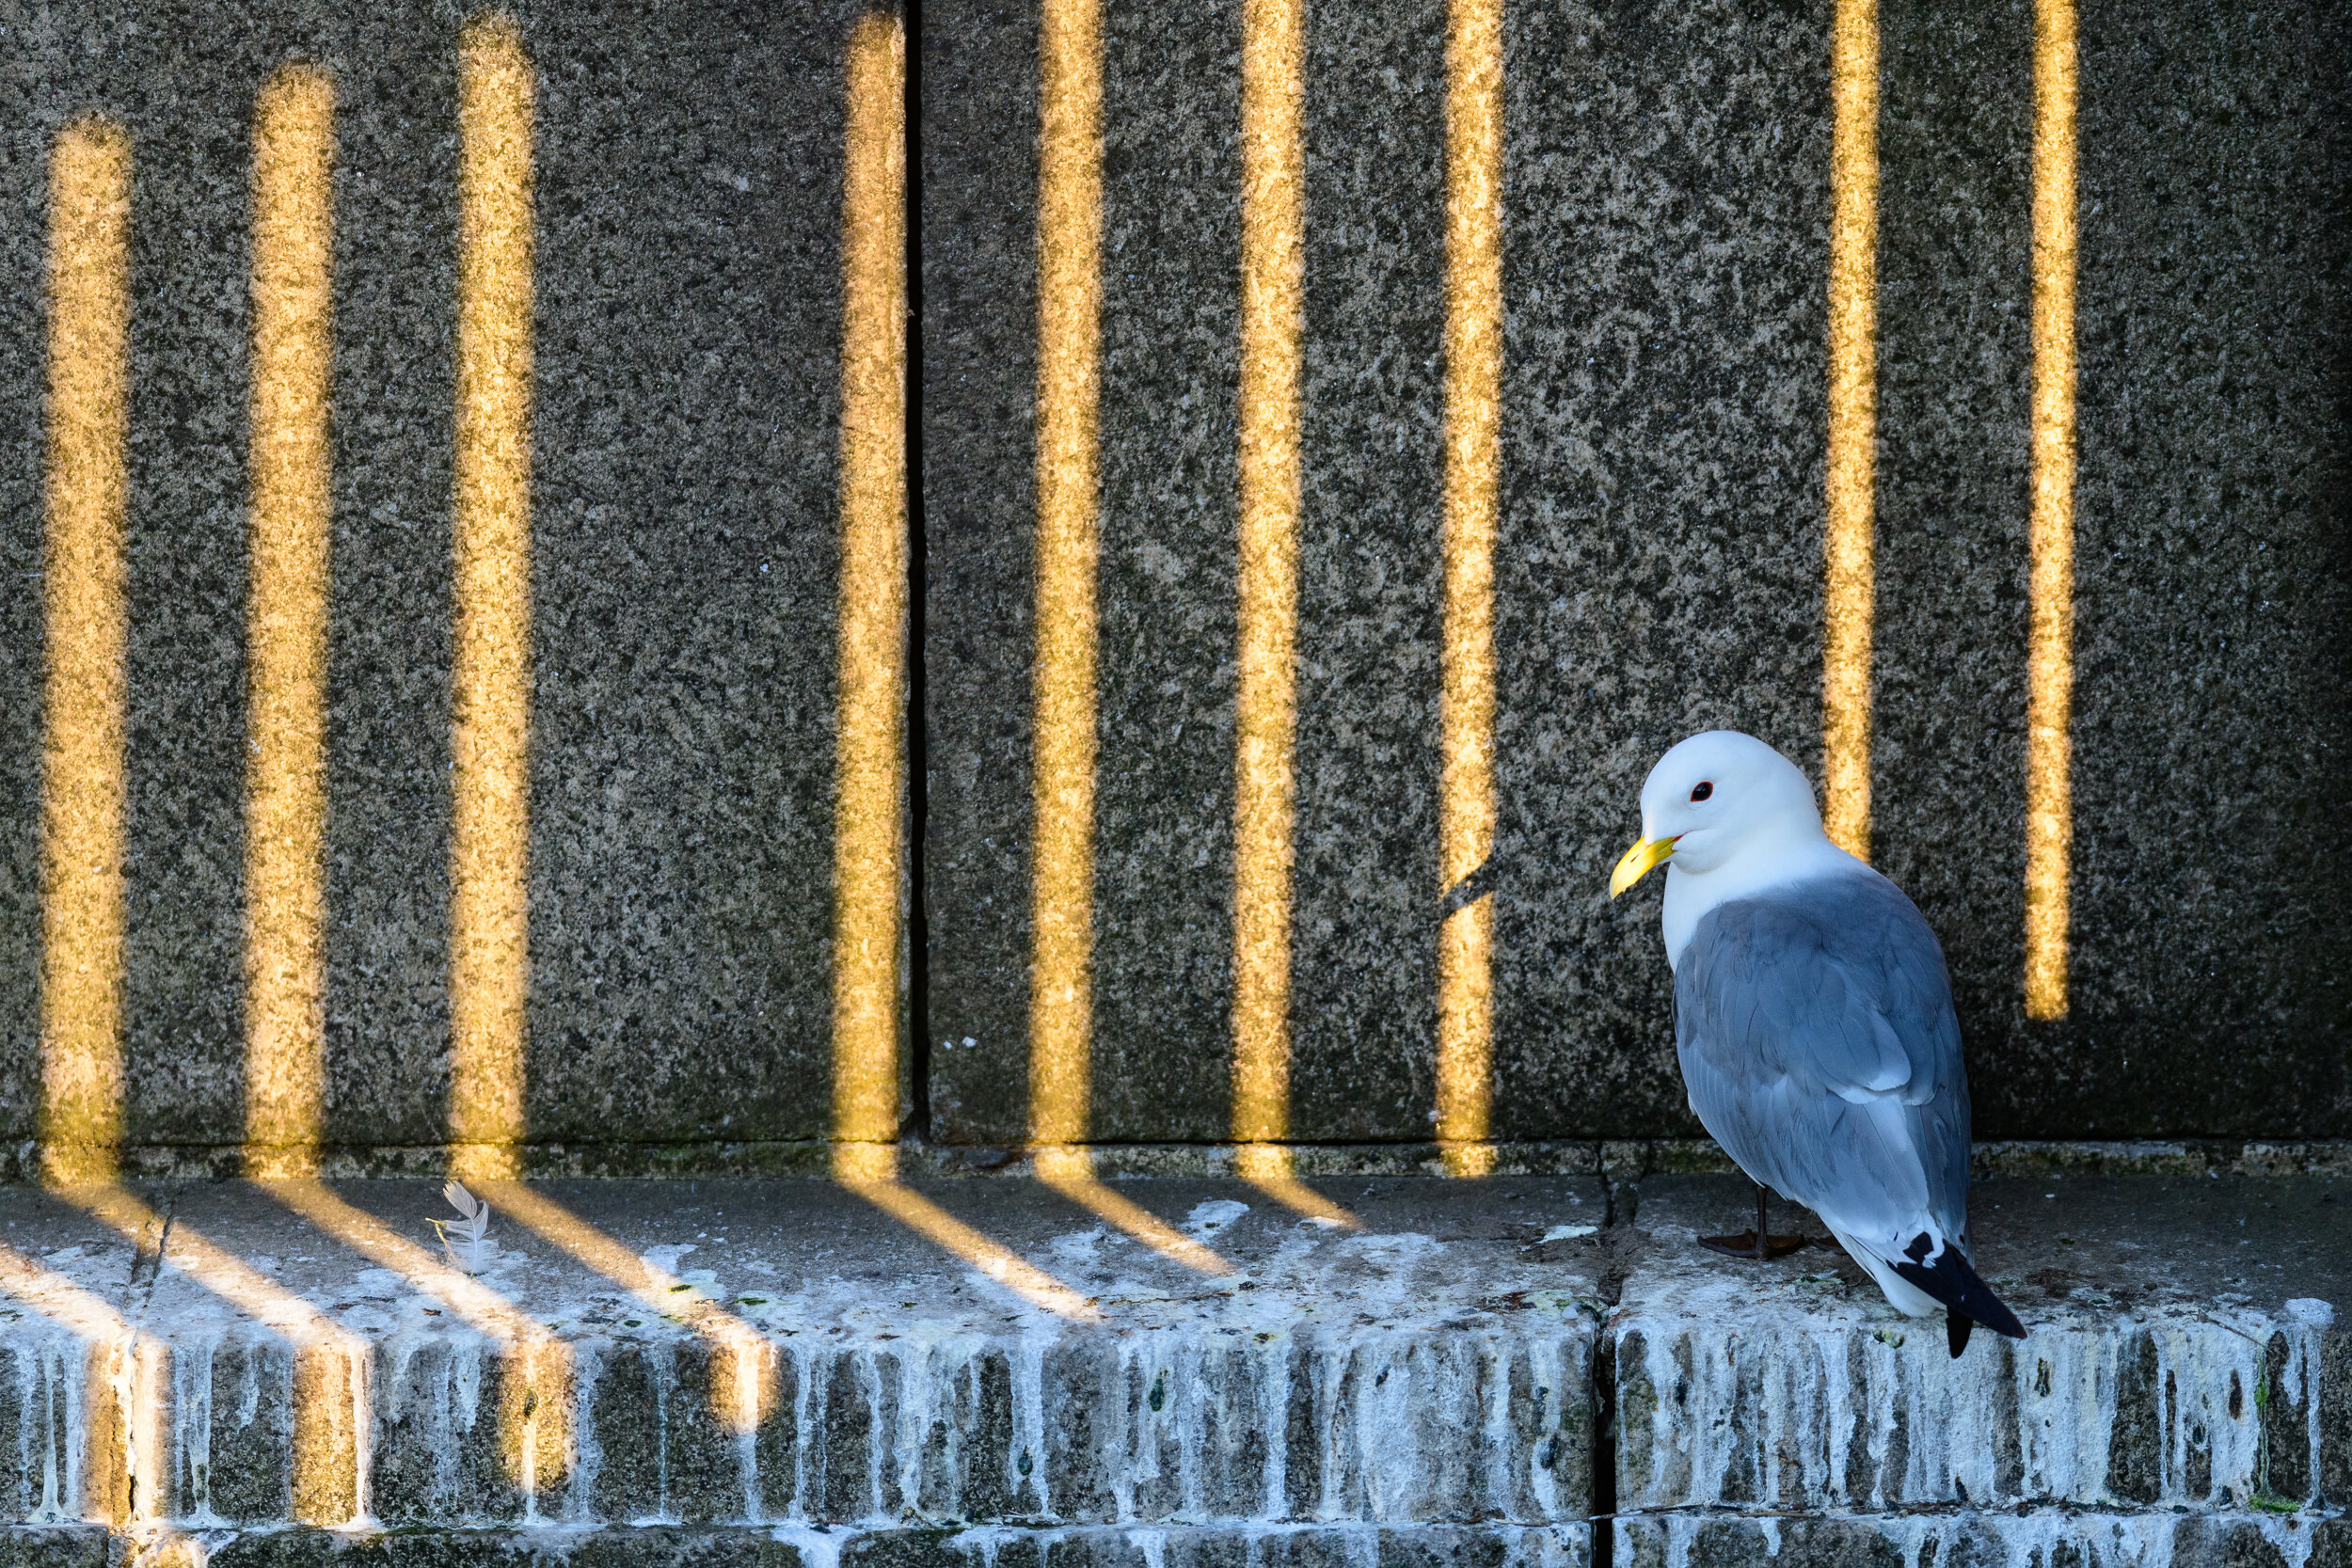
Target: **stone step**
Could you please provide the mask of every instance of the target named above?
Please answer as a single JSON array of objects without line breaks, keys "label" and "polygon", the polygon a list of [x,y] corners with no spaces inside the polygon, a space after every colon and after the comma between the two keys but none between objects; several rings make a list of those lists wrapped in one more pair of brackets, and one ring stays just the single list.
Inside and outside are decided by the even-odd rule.
[{"label": "stone step", "polygon": [[1052,1530],[1327,1527],[1351,1554],[1387,1527],[1574,1531],[1595,1517],[1947,1515],[1952,1510],[2312,1519],[2352,1497],[2352,1358],[2329,1304],[2346,1299],[2347,1217],[2328,1180],[2002,1179],[1977,1188],[1979,1256],[2030,1332],[2018,1345],[1983,1333],[1953,1361],[1939,1324],[1899,1318],[1840,1253],[1751,1264],[1696,1247],[1746,1218],[1747,1189],[1734,1179],[1661,1177],[1612,1189],[1586,1178],[1101,1180],[1066,1166],[1040,1180],[554,1183],[485,1188],[494,1214],[479,1249],[438,1242],[433,1220],[454,1215],[430,1182],[218,1183],[172,1189],[0,1190],[0,1523],[203,1533],[290,1528],[583,1531],[626,1525]]},{"label": "stone step", "polygon": [[[438,1529],[389,1532],[296,1529],[152,1531],[120,1539],[124,1568],[306,1568],[331,1563],[406,1568],[539,1568],[570,1563],[584,1568],[1589,1568],[1592,1526],[1259,1526],[1014,1528],[910,1530],[747,1526],[693,1528],[670,1526],[517,1529]],[[93,1527],[0,1527],[0,1558],[16,1568],[98,1568],[110,1564],[108,1533]]]},{"label": "stone step", "polygon": [[1591,1353],[1601,1305],[1588,1260],[1533,1258],[1524,1249],[1563,1215],[1606,1220],[1599,1184],[1551,1178],[1500,1196],[1426,1180],[1359,1184],[1350,1219],[1303,1214],[1241,1183],[978,1182],[851,1190],[821,1181],[584,1184],[488,1192],[496,1212],[480,1275],[463,1275],[434,1244],[431,1218],[453,1215],[430,1183],[218,1184],[167,1193],[0,1191],[21,1313],[1,1341],[0,1519],[418,1525],[801,1519],[827,1524],[1019,1520],[1114,1524],[1214,1519],[1558,1525],[1590,1515]]},{"label": "stone step", "polygon": [[[1749,1226],[1744,1184],[1706,1178],[1658,1178],[1641,1184],[1635,1227],[1647,1245],[1608,1324],[1617,1400],[1616,1497],[1620,1508],[1746,1507],[1809,1512],[1916,1506],[2240,1507],[2352,1500],[2352,1341],[2332,1323],[2343,1292],[2344,1224],[2330,1183],[2109,1180],[1979,1183],[1971,1222],[1990,1282],[2022,1313],[2030,1336],[2012,1343],[1980,1329],[1963,1358],[1948,1358],[1942,1323],[1897,1319],[1841,1253],[1810,1249],[1777,1266],[1730,1264],[1697,1248],[1696,1237]],[[1774,1206],[1793,1228],[1800,1211]]]},{"label": "stone step", "polygon": [[1968,1512],[1957,1513],[1862,1513],[1818,1517],[1729,1518],[1700,1513],[1618,1517],[1614,1522],[1612,1561],[1618,1568],[2335,1568],[2352,1555],[2352,1525],[2338,1517],[2281,1517],[2258,1513],[2233,1515],[2055,1511],[2003,1513]]}]

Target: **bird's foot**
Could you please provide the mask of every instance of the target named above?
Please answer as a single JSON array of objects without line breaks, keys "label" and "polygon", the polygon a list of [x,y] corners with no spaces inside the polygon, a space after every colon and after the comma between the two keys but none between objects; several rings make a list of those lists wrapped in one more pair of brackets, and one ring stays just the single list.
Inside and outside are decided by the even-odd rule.
[{"label": "bird's foot", "polygon": [[[1701,1245],[1728,1256],[1752,1260],[1758,1259],[1755,1230],[1733,1234],[1699,1238]],[[1767,1235],[1764,1259],[1774,1259],[1794,1254],[1807,1245],[1809,1239],[1804,1236]]]}]

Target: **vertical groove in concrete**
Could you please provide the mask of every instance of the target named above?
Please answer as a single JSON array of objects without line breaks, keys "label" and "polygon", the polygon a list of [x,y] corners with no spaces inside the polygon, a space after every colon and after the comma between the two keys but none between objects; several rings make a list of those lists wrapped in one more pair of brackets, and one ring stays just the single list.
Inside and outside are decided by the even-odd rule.
[{"label": "vertical groove in concrete", "polygon": [[906,649],[905,299],[903,83],[905,39],[897,16],[874,11],[854,24],[848,51],[842,227],[841,562],[834,867],[837,925],[834,947],[834,1137],[849,1141],[886,1141],[897,1136],[900,1096]]},{"label": "vertical groove in concrete", "polygon": [[88,117],[62,130],[52,150],[49,230],[45,608],[45,737],[42,774],[43,859],[40,980],[41,1101],[38,1128],[44,1178],[54,1181],[104,1180],[112,1174],[122,1133],[121,1006],[123,980],[126,644],[124,536],[128,486],[131,138],[119,124]]},{"label": "vertical groove in concrete", "polygon": [[334,87],[324,71],[292,64],[270,77],[256,106],[252,185],[252,348],[247,638],[248,728],[246,869],[246,1137],[257,1174],[313,1174],[325,1097],[324,974],[326,691],[332,366]]},{"label": "vertical groove in concrete", "polygon": [[459,210],[453,517],[455,593],[453,686],[453,816],[451,864],[452,1159],[460,1175],[516,1175],[514,1149],[525,1137],[525,1035],[530,979],[529,821],[532,658],[532,505],[533,75],[516,23],[490,12],[467,23],[459,48]]},{"label": "vertical groove in concrete", "polygon": [[2073,823],[2071,771],[2073,738],[2075,425],[2076,120],[2077,69],[2074,0],[2035,0],[2032,229],[2032,366],[2027,768],[2024,992],[2027,1018],[2051,1021],[2066,1014]]},{"label": "vertical groove in concrete", "polygon": [[1299,405],[1303,331],[1305,224],[1303,0],[1244,0],[1242,64],[1242,260],[1240,286],[1238,686],[1236,721],[1232,1136],[1242,1144],[1279,1141],[1290,1133],[1290,1017],[1300,474]]},{"label": "vertical groove in concrete", "polygon": [[1037,236],[1038,304],[1036,594],[1033,695],[1031,961],[1029,1020],[1029,1137],[1046,1145],[1073,1143],[1087,1136],[1091,1085],[1094,805],[1097,722],[1098,430],[1102,225],[1102,50],[1100,0],[1045,0],[1040,18],[1040,117]]}]

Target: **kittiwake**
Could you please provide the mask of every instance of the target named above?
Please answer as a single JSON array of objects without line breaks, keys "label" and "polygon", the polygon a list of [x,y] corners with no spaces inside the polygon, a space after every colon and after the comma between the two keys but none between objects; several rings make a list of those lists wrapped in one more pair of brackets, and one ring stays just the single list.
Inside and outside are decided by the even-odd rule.
[{"label": "kittiwake", "polygon": [[1674,746],[1650,771],[1641,794],[1643,835],[1613,868],[1613,899],[1662,862],[1669,866],[1661,924],[1675,985],[1677,1049],[1691,1105],[1704,1126],[1753,1180],[1814,1211],[1899,1311],[1915,1318],[1945,1310],[1950,1354],[1960,1355],[1974,1322],[2018,1338],[2025,1330],[1973,1269],[1966,1215],[1971,1117],[1959,1032],[1941,948],[1922,914],[1895,884],[1827,838],[1809,781],[1780,752],[1746,734],[1715,730]]}]

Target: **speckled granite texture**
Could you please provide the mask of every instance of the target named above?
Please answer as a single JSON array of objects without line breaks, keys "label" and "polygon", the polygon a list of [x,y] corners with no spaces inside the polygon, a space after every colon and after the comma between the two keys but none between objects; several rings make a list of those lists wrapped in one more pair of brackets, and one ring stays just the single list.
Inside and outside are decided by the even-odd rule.
[{"label": "speckled granite texture", "polygon": [[[2028,1024],[2021,995],[2031,7],[2015,0],[1883,13],[1875,853],[1939,927],[1955,974],[1983,1137],[2352,1132],[2347,829],[2352,560],[2345,547],[2345,24],[2340,9],[2093,0],[2081,12],[2080,467],[2074,1011],[2061,1024]],[[1506,467],[1496,606],[1500,679],[1495,1132],[1515,1138],[1694,1132],[1675,1069],[1654,892],[1609,906],[1601,889],[1648,764],[1686,732],[1734,724],[1819,765],[1828,5],[1679,3],[1507,7]],[[1302,1139],[1426,1137],[1432,1104],[1443,200],[1443,7],[1309,8],[1306,487],[1301,578],[1292,1127]],[[1229,1111],[1237,6],[1107,12],[1101,748],[1093,1121],[1099,1138],[1219,1138]],[[1027,725],[1035,16],[967,1],[930,8],[927,201],[932,1130],[955,1141],[1017,1139],[1025,1125]]]},{"label": "speckled granite texture", "polygon": [[[2086,0],[2083,14],[2080,468],[2074,1013],[2032,1025],[2021,1014],[2029,6],[2025,0],[1883,10],[1874,845],[1946,939],[1986,1138],[2352,1135],[2352,550],[2346,548],[2346,21],[2341,7]],[[841,52],[855,6],[516,6],[540,75],[530,1134],[538,1141],[780,1143],[823,1132],[829,1034]],[[263,75],[314,58],[339,87],[327,992],[329,1138],[368,1145],[437,1144],[445,1131],[454,6],[0,7],[0,580],[29,589],[40,568],[45,152],[58,126],[89,109],[116,114],[135,138],[127,1135],[138,1145],[232,1140],[242,1120],[246,238],[251,102]],[[1653,892],[1609,906],[1601,879],[1631,831],[1640,778],[1688,731],[1750,728],[1812,766],[1819,747],[1828,0],[1506,6],[1505,461],[1496,610],[1499,683],[1495,1132],[1499,1138],[1677,1137],[1693,1134],[1672,1058]],[[1307,8],[1307,339],[1301,529],[1292,1132],[1327,1143],[1429,1136],[1434,1063],[1445,6]],[[1106,16],[1093,1136],[1214,1141],[1227,1132],[1231,986],[1240,4],[1107,8]],[[921,37],[929,1130],[950,1143],[997,1145],[1025,1129],[1038,20],[1034,5],[938,0]],[[40,594],[0,593],[0,1140],[28,1137],[38,1080]]]},{"label": "speckled granite texture", "polygon": [[[528,1110],[533,1138],[785,1138],[824,1129],[829,1032],[841,52],[856,7],[528,4],[513,6],[538,74],[532,1008]],[[23,590],[40,557],[40,310],[47,144],[61,122],[88,109],[120,116],[134,135],[128,1135],[136,1144],[233,1141],[243,1124],[240,1015],[248,170],[253,94],[268,71],[297,55],[326,67],[338,89],[328,890],[328,1135],[339,1142],[435,1144],[446,1126],[452,410],[457,6],[57,7],[0,5],[0,174],[8,219],[0,229],[0,1137],[27,1137],[36,1088],[40,598]]]}]

